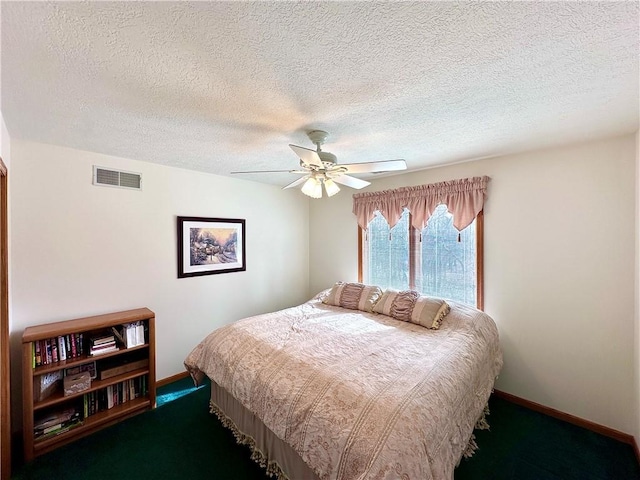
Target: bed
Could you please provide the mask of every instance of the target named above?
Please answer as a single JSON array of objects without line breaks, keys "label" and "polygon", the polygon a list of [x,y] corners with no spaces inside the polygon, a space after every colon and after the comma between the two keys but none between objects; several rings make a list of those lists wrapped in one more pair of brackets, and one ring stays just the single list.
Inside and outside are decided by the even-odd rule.
[{"label": "bed", "polygon": [[234,434],[239,443],[249,444],[253,457],[273,476],[289,480],[452,479],[454,470],[464,454],[473,446],[473,429],[480,422],[502,362],[496,325],[488,315],[470,307],[448,302],[448,313],[434,329],[378,313],[327,304],[328,290],[301,305],[280,311],[243,319],[215,330],[193,349],[184,362],[197,384],[207,376],[211,381],[211,409]]}]

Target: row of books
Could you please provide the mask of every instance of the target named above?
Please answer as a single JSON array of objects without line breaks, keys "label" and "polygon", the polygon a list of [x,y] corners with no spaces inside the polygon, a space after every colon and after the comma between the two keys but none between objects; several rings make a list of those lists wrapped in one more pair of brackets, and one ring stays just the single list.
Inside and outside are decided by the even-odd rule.
[{"label": "row of books", "polygon": [[103,334],[91,337],[88,342],[88,352],[85,352],[85,345],[83,333],[73,333],[44,340],[32,341],[32,368],[80,357],[86,353],[90,356],[98,355],[118,350],[120,344],[126,348],[136,347],[145,344],[145,322],[134,322],[123,326],[119,329],[113,326],[110,331]]},{"label": "row of books", "polygon": [[84,354],[83,341],[83,333],[77,334],[70,334],[49,339],[36,341],[32,342],[33,360],[33,367],[50,364],[69,359],[79,357]]},{"label": "row of books", "polygon": [[64,410],[53,412],[48,415],[37,420],[34,426],[34,435],[35,439],[43,439],[62,434],[82,424],[82,419],[79,411],[73,408]]},{"label": "row of books", "polygon": [[119,343],[126,348],[131,348],[145,344],[144,322],[134,322],[132,323],[123,325],[121,329],[112,327],[110,332],[90,339],[89,355],[97,355],[117,350]]},{"label": "row of books", "polygon": [[147,375],[138,377],[114,384],[101,389],[84,394],[82,407],[78,404],[75,408],[67,408],[60,410],[51,411],[35,420],[34,427],[34,439],[39,440],[59,435],[83,424],[85,419],[101,411],[107,410],[136,398],[148,395],[148,380]]},{"label": "row of books", "polygon": [[96,391],[89,392],[83,396],[84,419],[99,412],[113,408],[113,407],[127,402],[136,398],[146,396],[148,392],[147,375],[141,376],[111,385]]}]

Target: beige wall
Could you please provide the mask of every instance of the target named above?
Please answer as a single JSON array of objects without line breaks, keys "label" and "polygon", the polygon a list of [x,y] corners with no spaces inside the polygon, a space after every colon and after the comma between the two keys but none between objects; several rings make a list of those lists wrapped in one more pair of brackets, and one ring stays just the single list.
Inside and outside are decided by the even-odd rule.
[{"label": "beige wall", "polygon": [[[246,316],[287,307],[308,300],[308,200],[297,191],[283,191],[277,187],[66,148],[14,140],[12,144],[11,239],[13,372],[18,380],[20,369],[19,340],[24,328],[31,325],[146,306],[156,313],[157,371],[159,379],[184,371],[183,360],[193,347],[215,328]],[[246,272],[177,279],[176,219],[177,215],[237,218],[246,218]],[[92,185],[92,169],[94,165],[142,173],[144,189],[140,192]],[[20,398],[18,384],[13,383],[14,413]]]},{"label": "beige wall", "polygon": [[[309,202],[296,191],[285,191],[269,186],[70,149],[13,140],[12,147],[10,232],[12,288],[12,339],[15,347],[25,325],[148,305],[158,316],[158,378],[181,372],[184,355],[210,330],[241,317],[292,305],[339,280],[356,280],[357,225],[351,210],[351,192],[347,188],[331,199]],[[640,432],[638,401],[640,396],[638,348],[640,327],[634,307],[637,303],[635,254],[640,245],[634,219],[640,204],[635,192],[640,181],[637,138],[628,136],[610,140],[462,164],[376,180],[370,191],[479,175],[491,176],[485,220],[485,308],[499,325],[506,363],[496,388],[631,434]],[[247,218],[247,272],[177,280],[176,275],[175,222],[176,215],[221,216]],[[143,193],[90,185],[92,164],[143,173]],[[14,350],[14,379],[19,371],[19,357]]]},{"label": "beige wall", "polygon": [[[498,389],[627,433],[636,431],[637,405],[634,390],[634,361],[635,137],[630,135],[605,141],[484,160],[379,179],[366,190],[371,191],[483,175],[491,176],[485,214],[485,309],[498,323],[506,364],[497,382]],[[352,210],[351,190],[345,189],[337,196],[311,203],[310,234],[310,293],[328,287],[338,280],[355,280],[357,275],[357,226]]]},{"label": "beige wall", "polygon": [[10,137],[2,115],[0,111],[0,156],[2,157],[3,161],[7,167],[10,160]]}]

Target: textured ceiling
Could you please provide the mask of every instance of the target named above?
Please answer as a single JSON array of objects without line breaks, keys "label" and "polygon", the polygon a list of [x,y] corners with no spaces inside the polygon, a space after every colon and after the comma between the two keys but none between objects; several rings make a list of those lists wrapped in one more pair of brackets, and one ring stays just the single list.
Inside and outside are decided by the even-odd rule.
[{"label": "textured ceiling", "polygon": [[[405,158],[410,170],[632,132],[638,129],[639,2],[492,2],[39,2],[1,2],[2,111],[10,136],[224,175],[235,170],[296,168],[297,160],[288,143],[312,147],[304,132],[319,127],[331,133],[325,148],[345,163]],[[289,174],[244,175],[248,179],[283,185],[297,178]]]}]

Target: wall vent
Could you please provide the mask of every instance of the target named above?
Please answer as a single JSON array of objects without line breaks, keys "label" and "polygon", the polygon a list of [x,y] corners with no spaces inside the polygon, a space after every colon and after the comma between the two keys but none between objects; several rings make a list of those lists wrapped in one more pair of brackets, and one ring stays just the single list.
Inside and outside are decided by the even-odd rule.
[{"label": "wall vent", "polygon": [[94,185],[124,188],[137,190],[141,190],[141,174],[132,172],[120,171],[97,166],[93,165],[93,183]]}]

